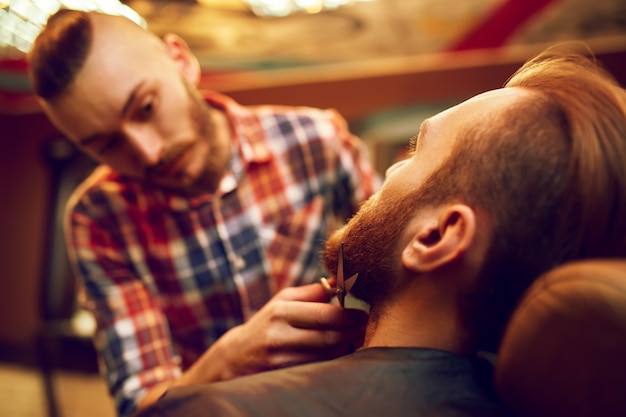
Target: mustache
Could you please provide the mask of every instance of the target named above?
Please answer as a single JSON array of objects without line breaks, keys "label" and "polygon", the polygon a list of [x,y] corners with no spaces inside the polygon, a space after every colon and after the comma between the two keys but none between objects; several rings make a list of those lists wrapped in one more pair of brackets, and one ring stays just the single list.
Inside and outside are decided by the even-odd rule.
[{"label": "mustache", "polygon": [[189,144],[176,144],[167,150],[164,154],[159,160],[157,164],[151,166],[145,167],[145,178],[154,178],[162,176],[167,173],[176,161],[181,158],[190,146]]}]

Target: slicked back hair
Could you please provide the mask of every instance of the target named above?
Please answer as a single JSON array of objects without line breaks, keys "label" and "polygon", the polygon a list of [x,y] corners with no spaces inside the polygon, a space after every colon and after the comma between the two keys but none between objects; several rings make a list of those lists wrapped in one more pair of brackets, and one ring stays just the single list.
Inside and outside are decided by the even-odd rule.
[{"label": "slicked back hair", "polygon": [[61,9],[50,17],[46,25],[34,43],[29,54],[29,76],[35,94],[48,102],[57,97],[68,89],[85,63],[91,47],[93,30],[89,15],[81,11]]}]

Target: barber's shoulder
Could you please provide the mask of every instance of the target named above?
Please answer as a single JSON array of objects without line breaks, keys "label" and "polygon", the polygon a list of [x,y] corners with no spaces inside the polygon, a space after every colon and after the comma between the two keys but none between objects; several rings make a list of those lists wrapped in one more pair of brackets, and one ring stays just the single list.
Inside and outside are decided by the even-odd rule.
[{"label": "barber's shoulder", "polygon": [[98,165],[78,184],[71,194],[66,204],[67,210],[71,210],[87,195],[94,191],[102,188],[106,183],[115,182],[119,176],[116,172],[106,165]]}]

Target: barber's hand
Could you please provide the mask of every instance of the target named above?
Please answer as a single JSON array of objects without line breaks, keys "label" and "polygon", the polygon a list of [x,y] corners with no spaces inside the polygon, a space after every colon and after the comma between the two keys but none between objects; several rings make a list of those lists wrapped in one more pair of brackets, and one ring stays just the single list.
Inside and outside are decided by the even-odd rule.
[{"label": "barber's hand", "polygon": [[279,292],[247,322],[230,330],[219,340],[231,373],[223,374],[221,379],[228,379],[243,375],[310,362],[331,359],[348,353],[362,344],[367,315],[364,311],[355,309],[345,309],[336,305],[327,304],[328,296],[321,284],[312,284],[304,286],[288,288]]}]

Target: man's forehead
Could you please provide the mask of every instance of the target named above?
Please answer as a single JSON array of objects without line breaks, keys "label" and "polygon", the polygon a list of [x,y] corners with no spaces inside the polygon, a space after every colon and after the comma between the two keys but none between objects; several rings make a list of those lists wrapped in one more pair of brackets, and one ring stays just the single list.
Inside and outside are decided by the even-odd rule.
[{"label": "man's forehead", "polygon": [[110,99],[125,100],[128,95],[142,79],[153,75],[162,66],[154,61],[162,58],[165,53],[158,38],[146,31],[138,25],[125,17],[95,14],[91,18],[94,24],[93,29],[93,38],[89,53],[82,68],[77,74],[74,88],[82,94],[101,94],[103,99]]},{"label": "man's forehead", "polygon": [[72,139],[76,139],[109,130],[119,119],[131,93],[148,77],[152,77],[161,65],[148,65],[148,60],[157,55],[154,51],[158,47],[151,47],[149,43],[158,44],[159,39],[125,17],[94,13],[89,15],[93,25],[93,36],[90,51],[84,64],[67,90],[53,100],[46,106],[45,111],[60,129]]},{"label": "man's forehead", "polygon": [[469,102],[481,102],[495,100],[508,100],[519,97],[525,90],[521,88],[515,87],[505,87],[487,91],[479,94],[466,101]]},{"label": "man's forehead", "polygon": [[135,31],[138,33],[147,33],[141,26],[129,19],[123,16],[117,15],[112,15],[94,12],[89,14],[89,17],[91,21],[94,32],[97,31],[108,30],[112,32],[127,31]]},{"label": "man's forehead", "polygon": [[460,122],[466,119],[470,121],[477,117],[485,116],[492,117],[499,111],[513,105],[521,99],[530,95],[533,91],[518,87],[506,87],[484,92],[470,98],[432,117],[433,120],[447,120],[451,117]]},{"label": "man's forehead", "polygon": [[158,49],[162,49],[162,45],[160,39],[155,35],[145,30],[140,26],[129,19],[122,16],[115,16],[96,13],[89,16],[92,22],[92,44],[90,50],[89,57],[102,55],[106,55],[111,59],[115,56],[124,56],[127,60],[136,57],[142,57],[151,52]]}]

